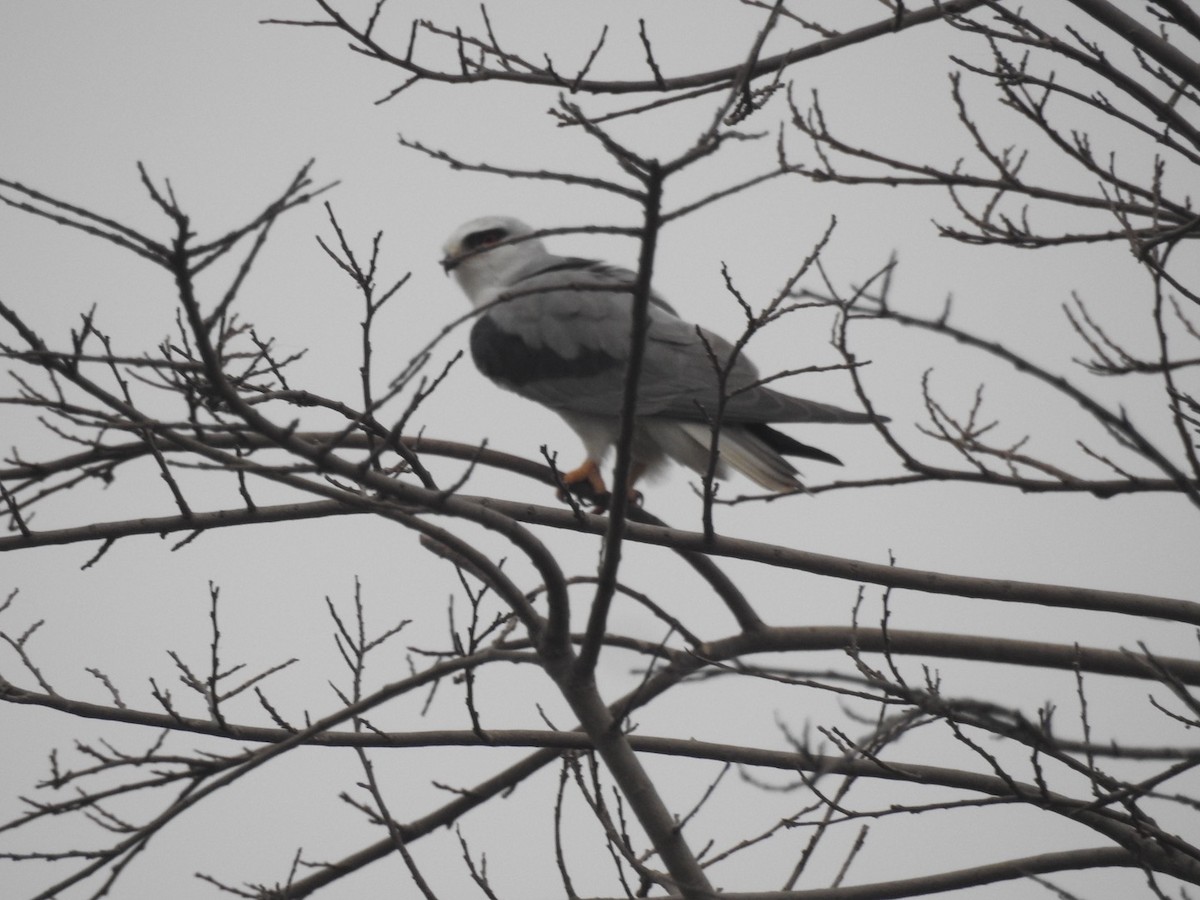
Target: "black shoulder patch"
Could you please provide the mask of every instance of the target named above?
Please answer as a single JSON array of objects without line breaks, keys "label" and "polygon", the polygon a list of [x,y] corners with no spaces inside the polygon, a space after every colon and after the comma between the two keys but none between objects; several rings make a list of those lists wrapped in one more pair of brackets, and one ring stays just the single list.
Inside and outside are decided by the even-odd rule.
[{"label": "black shoulder patch", "polygon": [[504,386],[516,389],[531,382],[553,379],[586,378],[612,369],[620,365],[619,361],[603,351],[587,348],[574,358],[564,357],[545,347],[531,347],[519,335],[503,330],[488,314],[479,318],[470,331],[470,349],[477,368],[486,376]]}]

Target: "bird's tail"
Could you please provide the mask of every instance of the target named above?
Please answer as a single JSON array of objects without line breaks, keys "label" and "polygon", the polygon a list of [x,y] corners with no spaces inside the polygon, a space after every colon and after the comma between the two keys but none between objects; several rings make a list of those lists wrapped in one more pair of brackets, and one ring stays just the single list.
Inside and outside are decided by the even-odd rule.
[{"label": "bird's tail", "polygon": [[[803,489],[796,470],[775,447],[743,426],[728,424],[721,429],[718,464],[715,475],[720,478],[727,478],[729,467],[737,470],[765,489],[777,492],[790,492]],[[667,455],[701,475],[707,470],[712,434],[710,429],[706,424],[663,420],[650,420],[645,423],[654,429],[653,439]],[[837,461],[826,454],[820,458]],[[790,447],[782,447],[783,452],[788,452]]]}]

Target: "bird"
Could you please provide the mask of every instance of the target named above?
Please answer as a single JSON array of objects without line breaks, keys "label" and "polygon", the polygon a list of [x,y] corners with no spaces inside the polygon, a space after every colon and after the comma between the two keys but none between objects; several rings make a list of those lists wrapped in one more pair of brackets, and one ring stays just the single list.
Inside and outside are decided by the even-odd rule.
[{"label": "bird", "polygon": [[[604,513],[611,499],[600,466],[620,437],[626,364],[630,354],[634,272],[599,260],[554,255],[528,224],[508,216],[488,216],[471,220],[454,231],[444,245],[441,266],[454,277],[478,314],[469,336],[470,352],[479,371],[497,385],[553,410],[579,435],[587,455],[582,465],[561,475],[561,486],[593,502],[595,512]],[[630,499],[641,501],[632,485],[672,460],[702,475],[708,470],[713,429],[721,394],[715,360],[726,366],[734,347],[728,341],[681,318],[661,297],[651,291],[647,309],[648,321],[633,424]],[[725,480],[732,468],[773,493],[804,491],[799,472],[785,457],[801,457],[841,466],[839,458],[770,427],[771,423],[821,423],[866,424],[887,419],[791,396],[763,385],[755,366],[740,353],[729,368],[720,422],[716,476]]]}]

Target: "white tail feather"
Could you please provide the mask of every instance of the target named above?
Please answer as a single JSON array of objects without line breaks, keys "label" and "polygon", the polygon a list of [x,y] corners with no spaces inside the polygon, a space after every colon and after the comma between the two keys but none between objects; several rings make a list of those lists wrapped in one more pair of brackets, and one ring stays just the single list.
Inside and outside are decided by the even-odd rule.
[{"label": "white tail feather", "polygon": [[[785,458],[743,428],[727,425],[721,431],[718,463],[716,474],[718,478],[727,478],[729,466],[740,472],[762,487],[777,492],[789,492],[802,488],[795,469]],[[707,470],[712,435],[709,426],[699,423],[649,419],[643,421],[643,425],[666,455],[700,474]]]}]

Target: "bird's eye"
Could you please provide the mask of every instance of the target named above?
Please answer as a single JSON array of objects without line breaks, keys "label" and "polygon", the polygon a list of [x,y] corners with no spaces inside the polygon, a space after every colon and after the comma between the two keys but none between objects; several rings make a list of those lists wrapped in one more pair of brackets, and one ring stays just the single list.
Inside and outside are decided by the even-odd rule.
[{"label": "bird's eye", "polygon": [[463,241],[463,249],[468,250],[475,250],[494,245],[508,237],[508,232],[503,228],[494,228],[469,234]]}]

